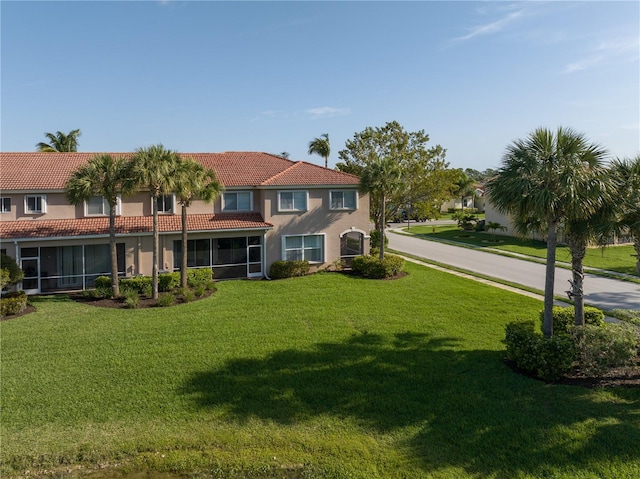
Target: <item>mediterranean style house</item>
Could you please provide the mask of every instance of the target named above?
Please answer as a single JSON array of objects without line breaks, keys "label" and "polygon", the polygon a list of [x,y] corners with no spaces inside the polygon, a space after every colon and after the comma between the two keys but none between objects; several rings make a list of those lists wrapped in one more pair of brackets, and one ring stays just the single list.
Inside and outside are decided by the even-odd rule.
[{"label": "mediterranean style house", "polygon": [[[358,177],[301,161],[293,161],[271,154],[256,152],[226,152],[185,154],[213,170],[226,190],[213,204],[196,199],[188,209],[189,240],[186,247],[189,267],[212,268],[216,279],[268,277],[269,267],[275,260],[308,259],[313,270],[324,268],[339,259],[346,260],[369,251],[369,196],[358,193]],[[21,288],[30,294],[80,290],[92,287],[97,276],[110,274],[108,239],[108,205],[102,197],[94,197],[77,207],[68,202],[64,189],[68,178],[75,169],[89,160],[96,153],[0,153],[0,249],[17,261],[25,273]],[[152,266],[152,201],[148,192],[142,191],[132,196],[120,198],[116,217],[118,268],[121,276],[151,275]],[[160,241],[159,267],[162,272],[178,270],[183,248],[181,238],[181,209],[172,193],[158,198]],[[129,157],[132,153],[112,154]]]}]

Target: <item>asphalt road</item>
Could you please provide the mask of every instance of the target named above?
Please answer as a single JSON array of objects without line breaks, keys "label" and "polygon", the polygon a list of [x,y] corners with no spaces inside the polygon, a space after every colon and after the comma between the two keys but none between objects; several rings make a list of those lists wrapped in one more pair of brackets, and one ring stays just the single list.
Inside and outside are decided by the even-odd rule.
[{"label": "asphalt road", "polygon": [[[481,274],[498,279],[544,291],[545,265],[510,257],[493,254],[468,248],[453,246],[448,244],[406,236],[388,231],[389,247],[395,250]],[[623,309],[640,310],[640,284],[622,281],[586,273],[584,283],[585,303],[604,310]],[[570,289],[571,270],[556,267],[554,289],[557,296],[567,297],[566,291]]]}]

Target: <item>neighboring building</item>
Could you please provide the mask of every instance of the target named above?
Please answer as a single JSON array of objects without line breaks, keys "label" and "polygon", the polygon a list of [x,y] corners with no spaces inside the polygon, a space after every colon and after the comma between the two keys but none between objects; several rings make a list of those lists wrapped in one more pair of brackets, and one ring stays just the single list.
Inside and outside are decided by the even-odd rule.
[{"label": "neighboring building", "polygon": [[[283,259],[308,259],[313,271],[325,267],[341,258],[346,260],[369,251],[369,198],[358,192],[359,179],[354,176],[308,163],[259,152],[227,152],[186,154],[214,171],[225,188],[225,193],[212,204],[196,200],[188,209],[189,240],[187,250],[189,267],[212,267],[215,279],[267,277],[271,263]],[[0,249],[17,260],[25,272],[22,288],[31,294],[85,289],[92,286],[96,277],[111,273],[108,246],[108,206],[101,196],[77,206],[71,205],[66,198],[64,189],[67,179],[76,168],[89,160],[96,153],[0,153]],[[119,273],[123,276],[150,275],[152,267],[152,204],[148,192],[141,192],[133,196],[121,199],[116,220]],[[159,198],[160,271],[179,270],[181,254],[181,209],[172,194]],[[132,153],[114,154],[128,157]]]},{"label": "neighboring building", "polygon": [[467,196],[463,198],[459,197],[455,197],[442,204],[440,211],[444,213],[453,210],[461,210],[463,206],[465,208],[476,208],[480,214],[485,211],[485,193],[484,186],[476,183],[475,188],[475,194],[472,196]]}]

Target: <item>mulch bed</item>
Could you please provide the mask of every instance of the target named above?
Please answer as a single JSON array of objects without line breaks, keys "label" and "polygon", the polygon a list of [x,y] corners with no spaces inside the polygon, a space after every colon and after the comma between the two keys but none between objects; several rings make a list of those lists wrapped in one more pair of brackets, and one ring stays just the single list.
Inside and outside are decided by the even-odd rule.
[{"label": "mulch bed", "polygon": [[[126,307],[124,298],[119,298],[115,299],[107,298],[98,299],[88,298],[80,293],[72,293],[68,296],[73,300],[80,303],[87,304],[98,307],[124,309],[131,309]],[[158,304],[158,300],[141,295],[139,299],[139,302],[135,309],[140,309],[160,307]],[[202,296],[193,298],[190,302],[193,302],[204,299],[212,295],[215,291],[215,289],[210,291],[206,291]],[[181,295],[176,295],[176,299],[174,303],[168,307],[182,304],[186,302]]]},{"label": "mulch bed", "polygon": [[631,387],[635,388],[640,387],[640,357],[636,357],[631,365],[622,367],[612,368],[597,376],[588,376],[576,368],[557,380],[553,381],[546,381],[536,377],[532,374],[518,368],[512,361],[505,359],[504,363],[512,369],[516,373],[538,380],[549,383],[583,387],[588,388],[619,387]]}]

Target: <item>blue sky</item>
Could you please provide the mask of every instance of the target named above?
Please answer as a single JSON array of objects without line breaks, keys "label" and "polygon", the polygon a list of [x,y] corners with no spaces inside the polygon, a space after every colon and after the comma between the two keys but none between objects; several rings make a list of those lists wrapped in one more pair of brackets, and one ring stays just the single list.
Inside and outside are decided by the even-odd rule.
[{"label": "blue sky", "polygon": [[398,120],[408,131],[425,130],[433,143],[445,147],[451,167],[483,169],[498,167],[506,146],[539,126],[575,128],[619,157],[635,156],[640,151],[640,2],[522,2],[494,1],[478,2],[216,2],[198,1],[38,2],[1,1],[1,151],[33,151],[46,132],[82,130],[79,151],[122,152],[157,143],[182,152],[260,151],[291,153],[291,159],[323,163],[322,158],[307,155],[308,142],[323,133],[330,134],[332,167],[347,139],[366,128]]}]

